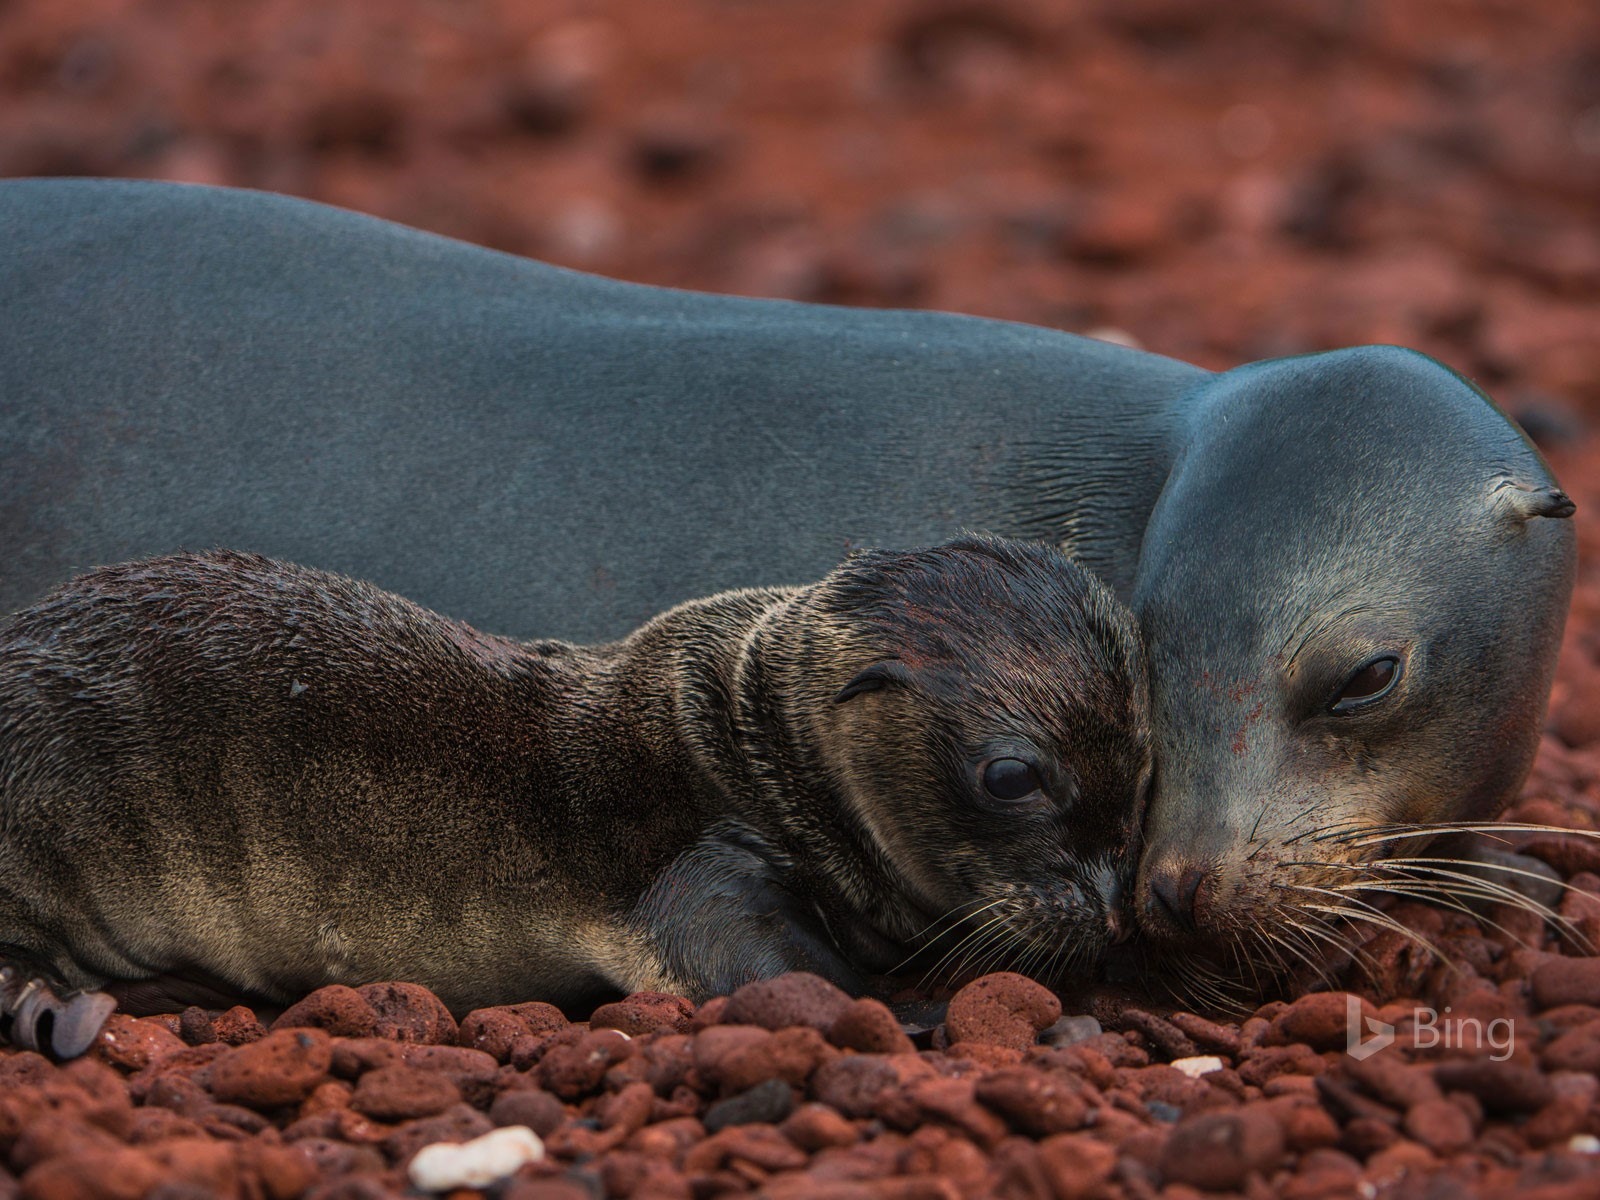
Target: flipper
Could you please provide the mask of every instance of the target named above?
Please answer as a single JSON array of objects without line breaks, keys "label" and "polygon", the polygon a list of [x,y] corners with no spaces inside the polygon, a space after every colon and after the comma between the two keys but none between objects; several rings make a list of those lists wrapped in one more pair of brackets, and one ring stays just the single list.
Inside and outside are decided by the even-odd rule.
[{"label": "flipper", "polygon": [[60,1061],[81,1056],[93,1042],[116,1007],[115,998],[101,991],[81,991],[61,996],[50,982],[36,976],[29,976],[15,966],[0,967],[0,1037],[21,1048],[50,1053]]}]

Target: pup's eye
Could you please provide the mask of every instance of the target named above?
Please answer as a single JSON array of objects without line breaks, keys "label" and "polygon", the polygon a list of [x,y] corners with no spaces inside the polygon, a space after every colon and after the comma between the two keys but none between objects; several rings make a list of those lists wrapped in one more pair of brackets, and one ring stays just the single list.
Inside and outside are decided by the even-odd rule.
[{"label": "pup's eye", "polygon": [[987,763],[982,774],[982,782],[985,790],[993,798],[1004,801],[1015,801],[1024,799],[1043,789],[1035,767],[1024,760],[1013,758],[999,758]]},{"label": "pup's eye", "polygon": [[1335,713],[1347,712],[1379,698],[1390,690],[1401,676],[1400,660],[1392,656],[1385,656],[1373,660],[1357,670],[1346,683],[1332,708]]}]

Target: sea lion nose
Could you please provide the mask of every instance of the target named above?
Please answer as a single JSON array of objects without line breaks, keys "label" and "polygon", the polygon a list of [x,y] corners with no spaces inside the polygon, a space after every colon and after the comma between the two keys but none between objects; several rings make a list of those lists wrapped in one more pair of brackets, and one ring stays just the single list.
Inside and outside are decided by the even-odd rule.
[{"label": "sea lion nose", "polygon": [[1126,943],[1132,934],[1132,923],[1124,912],[1119,909],[1114,908],[1107,911],[1106,922],[1110,943],[1114,945],[1120,945]]},{"label": "sea lion nose", "polygon": [[1149,886],[1150,896],[1146,906],[1156,910],[1169,923],[1187,932],[1194,932],[1197,926],[1197,911],[1206,874],[1204,870],[1188,864],[1174,864],[1157,869],[1151,876]]}]

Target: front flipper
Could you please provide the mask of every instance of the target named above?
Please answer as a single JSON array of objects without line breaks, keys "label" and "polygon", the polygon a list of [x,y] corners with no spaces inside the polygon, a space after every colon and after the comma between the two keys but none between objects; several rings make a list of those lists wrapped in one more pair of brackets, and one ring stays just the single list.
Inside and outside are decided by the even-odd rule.
[{"label": "front flipper", "polygon": [[83,991],[63,996],[45,979],[27,974],[16,966],[0,967],[0,1037],[21,1048],[43,1052],[47,1050],[62,1060],[79,1057],[88,1049],[116,1007],[116,999],[104,993]]},{"label": "front flipper", "polygon": [[695,1000],[729,994],[745,983],[793,971],[805,971],[820,975],[855,995],[867,989],[864,977],[844,959],[828,936],[816,909],[786,885],[784,872],[762,841],[744,831],[726,831],[707,838],[682,854],[654,881],[634,912],[634,921],[646,933],[666,975]]}]

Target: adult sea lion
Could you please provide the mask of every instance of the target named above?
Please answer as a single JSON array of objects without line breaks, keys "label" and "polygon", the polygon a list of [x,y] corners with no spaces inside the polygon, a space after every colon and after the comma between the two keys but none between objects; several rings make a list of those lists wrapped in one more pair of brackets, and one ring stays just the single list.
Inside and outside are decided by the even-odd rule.
[{"label": "adult sea lion", "polygon": [[0,609],[28,603],[72,569],[185,545],[227,543],[356,573],[502,632],[610,638],[668,604],[730,586],[817,578],[849,544],[925,545],[964,527],[1067,544],[1139,614],[1152,655],[1158,778],[1140,908],[1148,929],[1178,945],[1220,940],[1316,894],[1262,889],[1299,871],[1316,888],[1373,846],[1286,850],[1311,825],[1469,819],[1496,811],[1514,792],[1532,756],[1573,578],[1571,508],[1537,452],[1477,388],[1439,363],[1401,348],[1367,347],[1255,364],[1220,373],[1051,330],[935,313],[864,311],[658,290],[576,274],[297,200],[229,190],[101,181],[0,183]]},{"label": "adult sea lion", "polygon": [[920,950],[943,947],[953,959],[1025,962],[1046,973],[1089,965],[1125,924],[1149,759],[1144,662],[1130,613],[1091,575],[1050,547],[970,537],[924,551],[859,553],[811,587],[736,591],[678,606],[618,643],[592,647],[491,637],[362,582],[235,552],[184,554],[93,571],[0,623],[0,947],[13,1040],[78,1053],[108,1011],[100,987],[145,1010],[253,997],[282,1003],[325,984],[400,978],[428,985],[454,1010],[538,998],[576,1007],[610,991],[660,990],[703,998],[785,970],[813,970],[857,992]]}]

